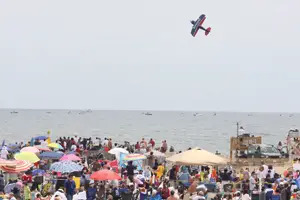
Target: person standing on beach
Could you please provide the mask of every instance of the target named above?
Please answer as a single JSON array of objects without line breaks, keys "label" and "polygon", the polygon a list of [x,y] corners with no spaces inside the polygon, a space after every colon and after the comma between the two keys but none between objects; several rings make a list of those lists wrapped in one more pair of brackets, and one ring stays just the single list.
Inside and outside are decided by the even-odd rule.
[{"label": "person standing on beach", "polygon": [[151,138],[149,142],[149,145],[150,143],[153,149],[155,146],[155,141]]},{"label": "person standing on beach", "polygon": [[140,149],[140,145],[138,141],[135,146],[135,151],[136,149],[139,153]]},{"label": "person standing on beach", "polygon": [[112,140],[111,137],[108,141],[108,150],[111,150],[113,146],[112,144]]},{"label": "person standing on beach", "polygon": [[171,186],[175,188],[177,187],[176,180],[177,182],[177,174],[176,167],[175,165],[173,166],[172,167],[168,174],[169,175],[169,179],[170,185]]},{"label": "person standing on beach", "polygon": [[254,190],[257,183],[256,180],[256,175],[254,171],[253,173],[252,171],[251,176],[249,180],[249,185],[250,193],[251,195]]},{"label": "person standing on beach", "polygon": [[24,199],[27,200],[31,200],[31,192],[27,182],[25,182],[24,187],[23,191],[24,189]]},{"label": "person standing on beach", "polygon": [[65,193],[66,193],[67,200],[72,200],[73,198],[74,192],[75,194],[75,189],[76,187],[75,182],[72,178],[72,175],[69,175],[68,178],[68,180],[66,180],[64,185],[65,189]]},{"label": "person standing on beach", "polygon": [[168,146],[166,141],[165,139],[162,143],[161,152],[164,153],[168,150]]},{"label": "person standing on beach", "polygon": [[7,151],[7,147],[5,146],[3,146],[1,152],[1,159],[5,159],[6,161],[7,157],[7,155],[10,153]]},{"label": "person standing on beach", "polygon": [[131,182],[133,182],[134,178],[133,180],[134,176],[134,170],[136,169],[135,165],[134,167],[132,161],[129,161],[127,166],[126,169],[128,177]]}]

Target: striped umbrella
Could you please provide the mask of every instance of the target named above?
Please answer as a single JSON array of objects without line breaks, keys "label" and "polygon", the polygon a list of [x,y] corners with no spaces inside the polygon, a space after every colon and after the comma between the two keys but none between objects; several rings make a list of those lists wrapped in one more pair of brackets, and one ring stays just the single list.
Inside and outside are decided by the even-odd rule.
[{"label": "striped umbrella", "polygon": [[28,170],[33,166],[29,161],[19,160],[13,160],[8,162],[10,162],[10,164],[9,165],[5,165],[1,166],[1,170],[2,170],[8,173],[18,173],[23,172]]},{"label": "striped umbrella", "polygon": [[76,163],[69,161],[61,161],[59,162],[53,163],[50,168],[51,172],[52,171],[64,173],[69,173],[77,171],[81,171],[83,168],[84,167]]},{"label": "striped umbrella", "polygon": [[126,161],[131,161],[142,160],[146,159],[146,156],[141,154],[129,154],[125,156],[124,159]]},{"label": "striped umbrella", "polygon": [[7,166],[7,165],[11,166],[15,166],[15,163],[11,160],[0,159],[0,166]]}]

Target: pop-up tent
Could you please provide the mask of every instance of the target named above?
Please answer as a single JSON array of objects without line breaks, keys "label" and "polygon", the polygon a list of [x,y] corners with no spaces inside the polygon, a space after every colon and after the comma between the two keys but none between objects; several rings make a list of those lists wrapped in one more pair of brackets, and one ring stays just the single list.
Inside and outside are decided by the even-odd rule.
[{"label": "pop-up tent", "polygon": [[227,164],[228,160],[227,159],[220,156],[216,155],[213,153],[207,151],[200,148],[193,148],[195,149],[188,150],[184,152],[177,154],[174,155],[166,159],[167,161],[172,162],[176,164],[183,165],[204,165],[213,166],[218,165]]}]

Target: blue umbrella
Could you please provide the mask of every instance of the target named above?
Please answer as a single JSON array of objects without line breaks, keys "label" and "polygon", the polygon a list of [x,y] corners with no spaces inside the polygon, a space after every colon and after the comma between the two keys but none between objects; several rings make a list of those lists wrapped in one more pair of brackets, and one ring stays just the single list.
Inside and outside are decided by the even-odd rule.
[{"label": "blue umbrella", "polygon": [[48,139],[48,136],[38,136],[33,139],[37,140],[44,140]]},{"label": "blue umbrella", "polygon": [[42,159],[59,159],[65,154],[58,152],[44,152],[42,153],[41,153],[39,157]]},{"label": "blue umbrella", "polygon": [[32,171],[32,175],[34,176],[39,175],[44,175],[45,173],[45,171],[41,169],[36,169]]},{"label": "blue umbrella", "polygon": [[19,145],[17,144],[9,144],[8,147],[11,148],[19,148]]},{"label": "blue umbrella", "polygon": [[64,173],[69,173],[77,171],[81,171],[83,168],[84,167],[74,162],[68,161],[60,161],[62,162],[57,162],[52,164],[50,168],[51,171],[59,172]]},{"label": "blue umbrella", "polygon": [[18,144],[10,144],[7,146],[7,150],[10,152],[15,153],[20,151],[19,146]]}]

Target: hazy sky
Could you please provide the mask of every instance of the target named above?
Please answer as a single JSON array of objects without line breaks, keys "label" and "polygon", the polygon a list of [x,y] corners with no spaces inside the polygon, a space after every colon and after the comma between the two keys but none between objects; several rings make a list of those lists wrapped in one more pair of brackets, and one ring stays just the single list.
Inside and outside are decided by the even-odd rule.
[{"label": "hazy sky", "polygon": [[[300,24],[300,1],[262,0],[241,1],[237,0],[216,1],[153,0],[149,1],[137,0],[102,1],[98,0],[93,1],[65,0],[21,1],[1,0],[0,8],[0,107],[9,108],[57,108],[126,109],[189,110],[264,111],[300,111]],[[212,33],[207,37],[200,31],[195,39],[190,35],[191,25],[189,20],[198,18],[202,12],[208,16],[203,26],[212,26]]]}]

